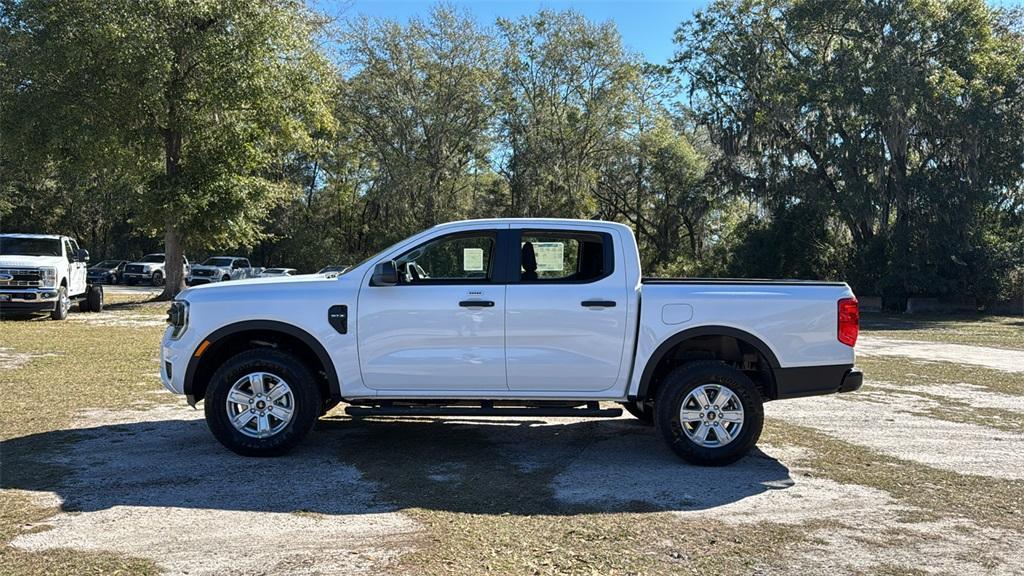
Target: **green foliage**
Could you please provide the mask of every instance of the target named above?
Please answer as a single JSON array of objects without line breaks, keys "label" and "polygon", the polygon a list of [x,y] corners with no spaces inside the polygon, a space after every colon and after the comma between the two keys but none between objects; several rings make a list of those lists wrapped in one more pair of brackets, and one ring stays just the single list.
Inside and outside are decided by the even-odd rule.
[{"label": "green foliage", "polygon": [[[1020,80],[1024,75],[1024,54],[1017,15],[995,12],[979,0],[913,0],[904,2],[848,0],[719,0],[679,28],[677,64],[688,75],[697,115],[725,155],[717,170],[737,193],[754,195],[777,215],[795,202],[820,206],[811,210],[833,226],[843,226],[851,239],[851,269],[857,289],[898,297],[965,292],[992,299],[1000,290],[998,279],[1011,263],[998,255],[997,239],[1020,233],[1018,228],[992,229],[1009,193],[1017,195],[1010,213],[1020,214],[1019,191],[1024,169],[1024,99]],[[801,233],[807,244],[793,243],[781,260],[805,259],[803,252],[818,250],[820,227],[791,230],[784,218],[770,234]]]}]

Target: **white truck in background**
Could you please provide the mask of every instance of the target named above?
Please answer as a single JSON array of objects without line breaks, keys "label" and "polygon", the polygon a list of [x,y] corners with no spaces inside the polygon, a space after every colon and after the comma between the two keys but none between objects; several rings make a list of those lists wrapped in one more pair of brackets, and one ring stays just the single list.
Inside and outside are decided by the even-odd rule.
[{"label": "white truck in background", "polygon": [[499,219],[456,222],[437,226],[398,243],[335,277],[310,275],[201,286],[183,291],[171,306],[161,349],[161,377],[165,387],[194,404],[203,400],[207,424],[219,442],[239,454],[263,456],[284,453],[310,432],[316,419],[339,402],[348,402],[347,413],[356,416],[620,416],[622,410],[599,405],[616,401],[643,422],[655,425],[668,445],[683,459],[702,465],[728,465],[754,447],[763,426],[762,402],[858,390],[863,375],[853,364],[860,317],[854,293],[844,282],[642,278],[637,244],[630,227],[610,222],[549,219]]},{"label": "white truck in background", "polygon": [[243,257],[221,256],[207,258],[201,265],[192,265],[186,279],[186,285],[191,286],[226,281],[253,278],[258,277],[263,268],[253,268],[249,260]]},{"label": "white truck in background", "polygon": [[[162,253],[147,254],[139,261],[126,264],[123,274],[125,281],[128,285],[136,285],[142,283],[146,283],[155,286],[161,286],[166,282],[165,261],[165,255]],[[190,265],[187,259],[183,256],[184,273],[187,279],[190,272]]]},{"label": "white truck in background", "polygon": [[0,234],[0,315],[30,314],[48,312],[53,320],[63,320],[67,318],[73,300],[77,300],[82,311],[101,311],[103,306],[103,286],[90,284],[87,277],[88,252],[78,246],[76,240],[68,236],[35,234]]}]

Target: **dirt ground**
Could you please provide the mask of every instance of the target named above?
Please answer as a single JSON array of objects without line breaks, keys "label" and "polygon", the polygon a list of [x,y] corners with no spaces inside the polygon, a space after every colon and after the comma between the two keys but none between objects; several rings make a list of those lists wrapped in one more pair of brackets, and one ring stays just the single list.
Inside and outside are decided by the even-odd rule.
[{"label": "dirt ground", "polygon": [[0,325],[0,390],[23,390],[17,406],[0,405],[0,574],[100,573],[251,574],[1024,574],[1024,354],[1010,340],[1024,336],[1024,321],[997,319],[998,331],[973,318],[956,329],[1007,335],[998,347],[925,340],[928,332],[916,326],[914,340],[893,338],[895,320],[887,317],[884,336],[862,333],[866,384],[858,393],[767,404],[765,431],[757,450],[731,467],[702,469],[681,462],[665,448],[653,430],[626,416],[615,420],[458,418],[350,419],[336,408],[298,449],[283,459],[246,459],[226,451],[210,437],[199,412],[161,390],[155,371],[161,306],[126,306],[96,315],[79,314],[68,323],[6,322]]}]

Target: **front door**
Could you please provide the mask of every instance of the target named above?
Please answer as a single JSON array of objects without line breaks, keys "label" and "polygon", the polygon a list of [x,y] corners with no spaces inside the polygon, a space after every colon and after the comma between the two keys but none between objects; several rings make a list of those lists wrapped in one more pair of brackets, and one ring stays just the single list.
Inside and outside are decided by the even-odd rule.
[{"label": "front door", "polygon": [[369,388],[414,396],[422,390],[435,394],[442,391],[461,392],[507,390],[505,367],[505,308],[504,261],[500,256],[498,231],[489,229],[451,234],[432,239],[395,258],[400,283],[392,286],[362,286],[358,303],[358,344],[360,365],[364,383]]},{"label": "front door", "polygon": [[78,261],[77,254],[79,248],[76,241],[72,240],[64,239],[65,250],[69,264],[69,281],[68,290],[70,295],[77,295],[85,292],[87,281],[87,270],[88,264],[83,261]]},{"label": "front door", "polygon": [[628,366],[623,366],[622,357],[626,337],[627,301],[626,275],[622,266],[615,267],[613,238],[612,234],[567,230],[522,230],[518,245],[519,265],[517,275],[514,271],[506,292],[506,358],[509,390],[529,392],[599,392],[614,387],[624,376]]}]

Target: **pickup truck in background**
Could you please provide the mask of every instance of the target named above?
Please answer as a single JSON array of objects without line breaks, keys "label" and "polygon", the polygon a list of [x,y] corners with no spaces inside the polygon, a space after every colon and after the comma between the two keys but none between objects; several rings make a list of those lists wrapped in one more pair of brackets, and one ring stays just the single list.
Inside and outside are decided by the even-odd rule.
[{"label": "pickup truck in background", "polygon": [[67,236],[35,234],[0,234],[0,315],[48,312],[53,320],[63,320],[67,318],[72,300],[78,300],[81,311],[101,311],[103,306],[103,293],[102,286],[88,282],[87,275],[88,252],[78,246],[76,240]]},{"label": "pickup truck in background", "polygon": [[258,277],[262,269],[252,267],[248,259],[241,257],[218,256],[208,258],[200,265],[193,265],[186,278],[186,284],[190,286],[209,283],[252,278]]},{"label": "pickup truck in background", "polygon": [[[162,286],[166,280],[165,263],[165,256],[163,253],[147,254],[139,261],[130,263],[124,267],[123,277],[127,285],[135,285],[141,283],[146,283],[155,286]],[[187,259],[183,256],[184,273],[187,279],[190,272],[190,265]]]},{"label": "pickup truck in background", "polygon": [[622,409],[599,404],[616,401],[644,423],[653,424],[676,454],[696,464],[721,465],[736,461],[754,446],[763,428],[762,402],[856,390],[863,379],[853,362],[860,317],[852,290],[841,282],[642,278],[637,244],[630,227],[610,222],[549,219],[498,219],[457,222],[437,226],[396,244],[335,278],[312,275],[205,286],[184,290],[172,304],[161,349],[161,376],[166,389],[185,396],[192,406],[203,399],[206,421],[214,436],[228,448],[243,455],[277,455],[289,450],[311,430],[316,419],[341,401],[350,415],[407,415],[616,417]]}]

